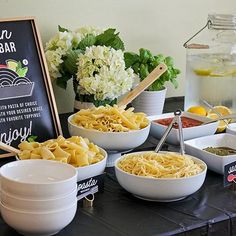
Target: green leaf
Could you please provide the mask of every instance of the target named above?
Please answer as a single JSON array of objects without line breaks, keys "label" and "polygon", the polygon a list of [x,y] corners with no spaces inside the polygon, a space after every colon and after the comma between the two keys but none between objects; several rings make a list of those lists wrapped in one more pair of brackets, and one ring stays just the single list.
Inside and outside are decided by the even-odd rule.
[{"label": "green leaf", "polygon": [[157,65],[163,62],[164,62],[165,58],[162,54],[158,54],[160,55],[154,56],[154,62],[158,64]]},{"label": "green leaf", "polygon": [[78,69],[77,62],[78,57],[81,52],[82,54],[82,51],[80,50],[69,50],[64,59],[64,70],[65,70],[71,74],[71,75],[75,75],[76,74]]},{"label": "green leaf", "polygon": [[126,52],[124,53],[124,57],[126,68],[128,68],[132,66],[132,65],[139,61],[139,55],[135,53],[131,52]]},{"label": "green leaf", "polygon": [[38,137],[39,136],[35,136],[31,135],[33,136],[29,136],[27,139],[28,142],[35,142]]},{"label": "green leaf", "polygon": [[59,24],[58,27],[59,32],[69,32],[69,30],[65,28],[60,26]]},{"label": "green leaf", "polygon": [[111,100],[107,99],[103,100],[96,100],[94,99],[94,95],[82,95],[77,93],[76,95],[76,99],[79,101],[84,102],[89,102],[93,103],[96,107],[103,106],[105,106],[107,104],[111,105],[111,106],[115,104],[117,104],[117,99]]},{"label": "green leaf", "polygon": [[25,77],[28,71],[28,67],[23,67],[25,68],[21,68],[16,71],[16,73],[17,73],[19,77]]},{"label": "green leaf", "polygon": [[173,84],[175,89],[179,88],[178,87],[178,82],[175,78],[171,78],[170,80],[172,84]]},{"label": "green leaf", "polygon": [[164,61],[165,64],[169,67],[173,67],[174,62],[172,57],[166,57]]},{"label": "green leaf", "polygon": [[57,78],[56,83],[58,86],[64,89],[68,88],[67,87],[67,84],[68,80],[72,79],[71,78],[71,76],[67,74],[65,74],[61,77]]},{"label": "green leaf", "polygon": [[142,48],[139,49],[140,59],[142,63],[146,63],[150,60],[151,61],[153,57],[150,51],[146,49]]},{"label": "green leaf", "polygon": [[84,51],[86,50],[86,47],[89,47],[95,44],[96,42],[96,36],[95,36],[92,34],[88,34],[79,42],[81,43],[79,43],[77,48]]},{"label": "green leaf", "polygon": [[135,62],[137,63],[133,64],[132,69],[133,69],[135,74],[139,75],[140,71],[140,63],[139,62]]},{"label": "green leaf", "polygon": [[145,79],[148,75],[149,74],[148,67],[146,64],[141,64],[140,69],[140,73],[139,71],[140,78],[141,80]]},{"label": "green leaf", "polygon": [[119,49],[124,50],[124,44],[122,40],[120,38],[118,33],[115,34],[116,29],[113,29],[109,28],[101,34],[96,36],[96,41],[95,45],[105,46],[109,46],[117,50]]},{"label": "green leaf", "polygon": [[22,64],[21,61],[18,61],[16,68],[16,71],[20,70],[22,68]]}]

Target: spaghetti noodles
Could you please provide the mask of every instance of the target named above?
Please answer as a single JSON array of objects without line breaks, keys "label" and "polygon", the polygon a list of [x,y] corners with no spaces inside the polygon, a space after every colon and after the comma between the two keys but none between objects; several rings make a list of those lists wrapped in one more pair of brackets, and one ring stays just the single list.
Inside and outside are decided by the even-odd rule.
[{"label": "spaghetti noodles", "polygon": [[132,154],[128,154],[123,157],[118,163],[118,167],[122,170],[128,173],[138,176],[144,176],[154,178],[180,178],[193,176],[198,174],[203,171],[203,167],[200,165],[194,162],[194,160],[189,157],[185,155],[181,155],[176,153],[169,153],[171,152],[166,153],[144,152],[145,153]]}]

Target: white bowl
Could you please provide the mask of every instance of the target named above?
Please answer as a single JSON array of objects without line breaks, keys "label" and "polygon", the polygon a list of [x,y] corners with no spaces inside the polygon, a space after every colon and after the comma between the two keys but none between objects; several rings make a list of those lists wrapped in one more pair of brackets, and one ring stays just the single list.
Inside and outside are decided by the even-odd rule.
[{"label": "white bowl", "polygon": [[[183,128],[183,136],[184,140],[187,140],[192,139],[198,137],[210,135],[215,133],[217,129],[218,123],[219,122],[214,122],[209,124],[191,127],[187,128]],[[174,117],[174,113],[166,113],[161,115],[149,116],[148,118],[151,122],[151,126],[150,133],[154,138],[160,139],[163,135],[168,126],[167,126],[154,122],[156,120]],[[167,137],[166,142],[169,143],[176,145],[179,145],[179,140],[178,129],[172,128],[172,129]],[[183,116],[197,120],[203,122],[211,120],[210,118],[197,115],[187,112],[183,112],[182,115]]]},{"label": "white bowl", "polygon": [[[200,173],[194,176],[182,178],[152,178],[133,175],[126,172],[120,169],[117,164],[124,157],[130,155],[128,154],[116,160],[115,167],[115,171],[117,179],[120,185],[129,192],[137,197],[145,200],[154,201],[167,202],[174,201],[182,199],[195,192],[201,187],[205,179],[207,168],[206,164],[202,161],[197,158],[191,156],[192,159],[203,167],[203,171]],[[137,156],[139,154],[145,152],[137,152]]]},{"label": "white bowl", "polygon": [[212,153],[211,153],[201,149],[203,149],[207,147],[218,147],[222,146],[231,148],[236,149],[236,136],[230,134],[222,133],[224,134],[209,135],[211,136],[202,137],[190,140],[184,142],[185,146],[186,153],[197,157],[203,160],[207,165],[209,169],[218,173],[223,174],[224,174],[224,166],[232,162],[236,161],[236,155],[222,156],[216,155]]},{"label": "white bowl", "polygon": [[[99,175],[103,173],[105,169],[107,160],[107,153],[104,149],[100,148],[99,147],[100,151],[104,157],[101,161],[98,162],[87,166],[79,167],[75,167],[77,171],[77,182],[78,182],[85,179]],[[18,156],[16,156],[16,160],[21,161]],[[36,159],[31,159],[34,160],[38,160]],[[43,159],[38,159],[41,160]]]},{"label": "white bowl", "polygon": [[77,181],[80,181],[92,177],[103,174],[106,166],[107,158],[107,153],[104,149],[100,148],[100,151],[104,157],[102,160],[96,163],[86,166],[80,167],[76,167],[77,173]]},{"label": "white bowl", "polygon": [[236,135],[236,123],[232,123],[228,124],[228,126],[226,128],[226,133],[227,133],[231,134]]},{"label": "white bowl", "polygon": [[77,172],[75,168],[71,165],[54,161],[44,160],[22,160],[8,163],[4,165],[0,168],[1,184],[1,189],[9,194],[17,196],[21,198],[34,199],[39,199],[58,198],[66,195],[71,192],[76,188],[77,184]]},{"label": "white bowl", "polygon": [[62,209],[69,206],[76,201],[77,201],[77,196],[76,198],[77,193],[77,189],[74,189],[72,192],[60,198],[46,199],[42,200],[28,199],[20,198],[10,194],[2,190],[1,189],[0,196],[1,202],[7,207],[12,208],[16,210],[29,211],[37,212],[48,211],[53,211]]},{"label": "white bowl", "polygon": [[126,132],[104,132],[90,129],[86,129],[82,127],[80,127],[72,123],[71,120],[74,115],[71,115],[68,119],[68,126],[69,132],[71,136],[80,136],[88,138],[90,141],[107,150],[123,151],[135,148],[135,147],[139,146],[144,143],[147,138],[149,134],[150,128],[150,124],[146,127],[142,129],[138,130],[134,130]]},{"label": "white bowl", "polygon": [[73,219],[75,215],[77,208],[77,201],[68,207],[61,210],[56,211],[34,212],[30,212],[17,210],[6,206],[0,203],[1,210],[1,214],[4,221],[10,226],[20,233],[24,235],[35,235],[39,236],[54,235],[68,225]]}]

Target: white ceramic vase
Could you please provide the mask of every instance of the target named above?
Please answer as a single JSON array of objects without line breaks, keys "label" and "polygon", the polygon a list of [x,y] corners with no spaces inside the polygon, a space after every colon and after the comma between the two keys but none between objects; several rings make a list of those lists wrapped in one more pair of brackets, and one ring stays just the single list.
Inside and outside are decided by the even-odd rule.
[{"label": "white ceramic vase", "polygon": [[90,102],[83,102],[75,100],[74,103],[74,108],[75,110],[88,109],[96,106],[92,103]]},{"label": "white ceramic vase", "polygon": [[143,91],[138,97],[133,100],[132,105],[135,109],[135,112],[143,112],[147,114],[148,116],[153,115],[157,115],[162,114],[165,100],[166,93],[167,89],[165,88],[164,90],[158,91]]}]

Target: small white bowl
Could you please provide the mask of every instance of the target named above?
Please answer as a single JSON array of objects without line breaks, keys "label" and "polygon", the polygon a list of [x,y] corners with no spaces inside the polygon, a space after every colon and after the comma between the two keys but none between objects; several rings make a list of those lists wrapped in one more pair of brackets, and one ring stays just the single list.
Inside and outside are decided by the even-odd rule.
[{"label": "small white bowl", "polygon": [[77,173],[77,181],[79,181],[92,177],[103,174],[106,166],[107,158],[107,153],[104,149],[100,148],[100,151],[104,157],[101,161],[98,162],[87,166],[81,167],[76,167]]},{"label": "small white bowl", "polygon": [[231,134],[236,135],[236,123],[232,123],[228,124],[228,126],[226,128],[226,133],[227,133]]},{"label": "small white bowl", "polygon": [[[117,179],[120,185],[129,192],[137,197],[145,200],[154,201],[167,202],[176,201],[182,199],[195,192],[201,187],[205,179],[207,168],[205,163],[199,159],[191,156],[192,159],[203,167],[203,171],[200,173],[194,176],[182,178],[152,178],[140,176],[133,175],[126,172],[120,169],[117,164],[120,160],[126,156],[130,155],[130,153],[116,160],[115,167],[115,171]],[[137,155],[143,153],[145,152],[137,152]]]},{"label": "small white bowl", "polygon": [[77,200],[75,203],[66,208],[56,211],[34,212],[21,211],[8,207],[4,205],[0,202],[1,212],[2,217],[5,222],[21,234],[26,235],[36,236],[53,235],[57,233],[69,224],[73,219],[75,215],[77,208]]},{"label": "small white bowl", "polygon": [[77,193],[77,189],[74,189],[72,192],[60,198],[46,199],[42,200],[28,199],[20,198],[10,194],[2,190],[1,189],[0,196],[1,202],[7,207],[12,208],[16,210],[36,212],[51,211],[55,211],[63,209],[70,206],[70,205],[76,201],[77,201],[77,196],[76,198]]},{"label": "small white bowl", "polygon": [[[204,125],[196,126],[187,128],[183,128],[183,136],[184,140],[187,140],[199,137],[204,136],[210,135],[215,133],[217,129],[218,123],[219,122],[215,122]],[[174,113],[166,113],[161,115],[149,116],[148,118],[151,122],[151,126],[150,133],[154,138],[160,139],[163,135],[168,126],[163,125],[153,121],[162,119],[174,117]],[[169,143],[176,145],[179,145],[179,140],[178,129],[172,128],[172,129],[167,137],[166,142]],[[186,112],[182,112],[182,116],[194,119],[203,122],[212,120],[210,118],[201,116],[192,113]]]},{"label": "small white bowl", "polygon": [[150,124],[146,127],[142,129],[138,130],[134,130],[126,132],[104,132],[90,129],[86,129],[82,127],[80,127],[76,125],[71,122],[72,118],[75,115],[71,115],[68,119],[68,126],[69,132],[71,136],[80,136],[88,138],[90,141],[103,148],[107,150],[124,151],[135,148],[140,145],[144,143],[147,138],[149,134],[150,128]]},{"label": "small white bowl", "polygon": [[223,134],[217,134],[198,138],[190,140],[184,142],[185,146],[186,153],[197,157],[204,161],[207,165],[209,169],[218,173],[223,174],[224,174],[224,166],[232,162],[236,161],[236,155],[221,156],[208,152],[202,149],[209,147],[218,147],[222,146],[231,148],[236,149],[236,136],[235,136],[231,134],[221,133]]},{"label": "small white bowl", "polygon": [[76,188],[77,184],[77,172],[75,168],[71,165],[54,161],[44,160],[22,160],[8,163],[4,165],[0,168],[1,184],[1,189],[9,194],[17,196],[21,198],[36,199],[41,199],[58,198],[66,195],[71,192]]}]

